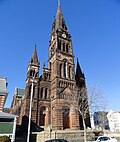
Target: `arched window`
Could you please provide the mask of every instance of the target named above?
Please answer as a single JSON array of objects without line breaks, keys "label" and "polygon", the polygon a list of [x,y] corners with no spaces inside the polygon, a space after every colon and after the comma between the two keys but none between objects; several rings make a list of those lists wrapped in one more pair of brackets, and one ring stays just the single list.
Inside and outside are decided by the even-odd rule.
[{"label": "arched window", "polygon": [[60,79],[62,76],[62,64],[60,64]]},{"label": "arched window", "polygon": [[40,93],[40,98],[43,98],[43,88],[42,86]]},{"label": "arched window", "polygon": [[64,76],[66,79],[66,60],[64,63]]},{"label": "arched window", "polygon": [[49,89],[45,88],[45,99],[47,99],[47,94],[48,90]]},{"label": "arched window", "polygon": [[33,89],[33,99],[35,96],[35,90],[36,86],[34,86]]},{"label": "arched window", "polygon": [[32,85],[30,85],[29,88],[29,95],[28,93],[29,97],[31,95],[31,91]]},{"label": "arched window", "polygon": [[71,80],[71,67],[69,65],[69,77]]},{"label": "arched window", "polygon": [[33,76],[35,76],[35,70],[33,70]]},{"label": "arched window", "polygon": [[69,52],[68,47],[68,43],[66,46],[66,53],[68,53]]},{"label": "arched window", "polygon": [[30,70],[30,76],[33,76],[33,72],[34,71]]},{"label": "arched window", "polygon": [[63,51],[65,51],[65,43],[63,43]]},{"label": "arched window", "polygon": [[37,72],[35,72],[35,77],[38,77],[39,73]]},{"label": "arched window", "polygon": [[59,39],[58,44],[58,49],[61,50],[61,41]]},{"label": "arched window", "polygon": [[38,77],[38,73],[35,73],[35,70],[30,70],[30,76],[33,77],[33,76]]}]

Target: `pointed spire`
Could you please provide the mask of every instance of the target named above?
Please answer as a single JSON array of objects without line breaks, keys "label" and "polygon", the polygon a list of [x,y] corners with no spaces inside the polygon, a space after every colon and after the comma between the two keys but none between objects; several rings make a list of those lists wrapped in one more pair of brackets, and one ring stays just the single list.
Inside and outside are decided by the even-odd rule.
[{"label": "pointed spire", "polygon": [[62,14],[61,8],[60,5],[60,0],[58,0],[58,8],[57,13],[61,13]]},{"label": "pointed spire", "polygon": [[58,0],[58,7],[55,19],[54,18],[53,26],[52,24],[53,29],[57,30],[58,29],[62,29],[63,27],[64,30],[68,30],[67,29],[64,18],[62,12],[60,4],[60,0]]},{"label": "pointed spire", "polygon": [[39,64],[37,53],[36,48],[36,44],[33,52],[32,57],[30,61],[30,63]]},{"label": "pointed spire", "polygon": [[76,74],[79,74],[79,76],[82,76],[82,71],[80,67],[80,65],[77,57],[77,63]]},{"label": "pointed spire", "polygon": [[79,62],[77,57],[77,62],[76,73],[75,77],[76,81],[76,85],[80,87],[84,85],[85,84],[85,80],[84,73],[83,75]]}]

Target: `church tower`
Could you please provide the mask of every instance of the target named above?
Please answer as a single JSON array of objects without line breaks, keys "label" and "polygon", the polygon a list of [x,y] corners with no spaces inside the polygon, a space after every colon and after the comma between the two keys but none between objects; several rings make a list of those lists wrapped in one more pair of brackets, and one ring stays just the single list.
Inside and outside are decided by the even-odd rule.
[{"label": "church tower", "polygon": [[77,104],[75,100],[76,91],[75,87],[76,85],[74,67],[74,57],[72,47],[72,42],[71,37],[66,25],[62,12],[60,5],[60,2],[58,2],[58,7],[55,19],[54,20],[52,26],[52,31],[50,36],[49,49],[49,61],[48,59],[49,68],[51,71],[51,109],[52,107],[51,113],[52,111],[51,118],[51,122],[53,129],[59,129],[57,130],[69,128],[70,129],[79,129],[79,118],[78,113],[76,110]]},{"label": "church tower", "polygon": [[21,112],[24,113],[20,115],[24,116],[25,114],[28,118],[29,114],[29,110],[30,100],[32,88],[32,81],[34,85],[33,88],[33,97],[32,101],[33,99],[32,110],[32,121],[36,123],[37,123],[38,108],[37,103],[38,105],[38,99],[39,95],[38,97],[39,91],[39,68],[40,62],[39,64],[36,48],[36,46],[35,46],[32,56],[29,62],[27,72],[26,85],[24,99],[24,106],[21,108],[25,110]]}]

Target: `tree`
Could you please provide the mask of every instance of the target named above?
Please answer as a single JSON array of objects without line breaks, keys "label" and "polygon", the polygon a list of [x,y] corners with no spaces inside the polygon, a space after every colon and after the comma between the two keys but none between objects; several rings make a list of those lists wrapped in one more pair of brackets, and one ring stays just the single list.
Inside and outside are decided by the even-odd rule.
[{"label": "tree", "polygon": [[88,141],[86,139],[86,119],[90,117],[89,112],[88,98],[87,94],[87,90],[86,86],[84,86],[80,89],[79,87],[77,90],[77,96],[76,100],[78,101],[78,108],[77,109],[80,114],[82,118],[84,133],[84,142]]},{"label": "tree", "polygon": [[100,129],[101,127],[101,131],[102,129],[103,131],[106,126],[107,120],[106,115],[106,111],[108,104],[108,102],[105,96],[104,95],[103,91],[102,91],[95,86],[96,87],[91,87],[89,90],[89,97],[88,101],[89,99],[89,104],[90,112],[91,116],[97,116],[98,122],[99,120],[98,125]]},{"label": "tree", "polygon": [[106,102],[103,95],[102,91],[97,89],[96,87],[92,87],[89,91],[89,97],[88,94],[86,86],[81,87],[83,88],[78,88],[77,91],[77,98],[76,98],[78,102],[78,107],[77,109],[82,117],[84,132],[84,142],[86,142],[86,126],[87,126],[86,124],[88,119],[90,119],[90,113],[91,115],[95,112],[100,110],[104,110],[103,109],[105,106],[105,102]]}]

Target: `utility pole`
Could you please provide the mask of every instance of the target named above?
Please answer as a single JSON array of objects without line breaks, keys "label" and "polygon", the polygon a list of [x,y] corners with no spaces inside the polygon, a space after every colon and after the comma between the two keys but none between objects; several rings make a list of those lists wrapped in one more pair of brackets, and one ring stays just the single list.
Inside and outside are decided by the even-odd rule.
[{"label": "utility pole", "polygon": [[31,95],[30,102],[29,115],[28,128],[27,138],[27,142],[31,142],[29,141],[30,139],[30,132],[31,118],[31,114],[32,102],[33,94],[34,84],[34,80],[37,73],[36,71],[32,79]]}]

